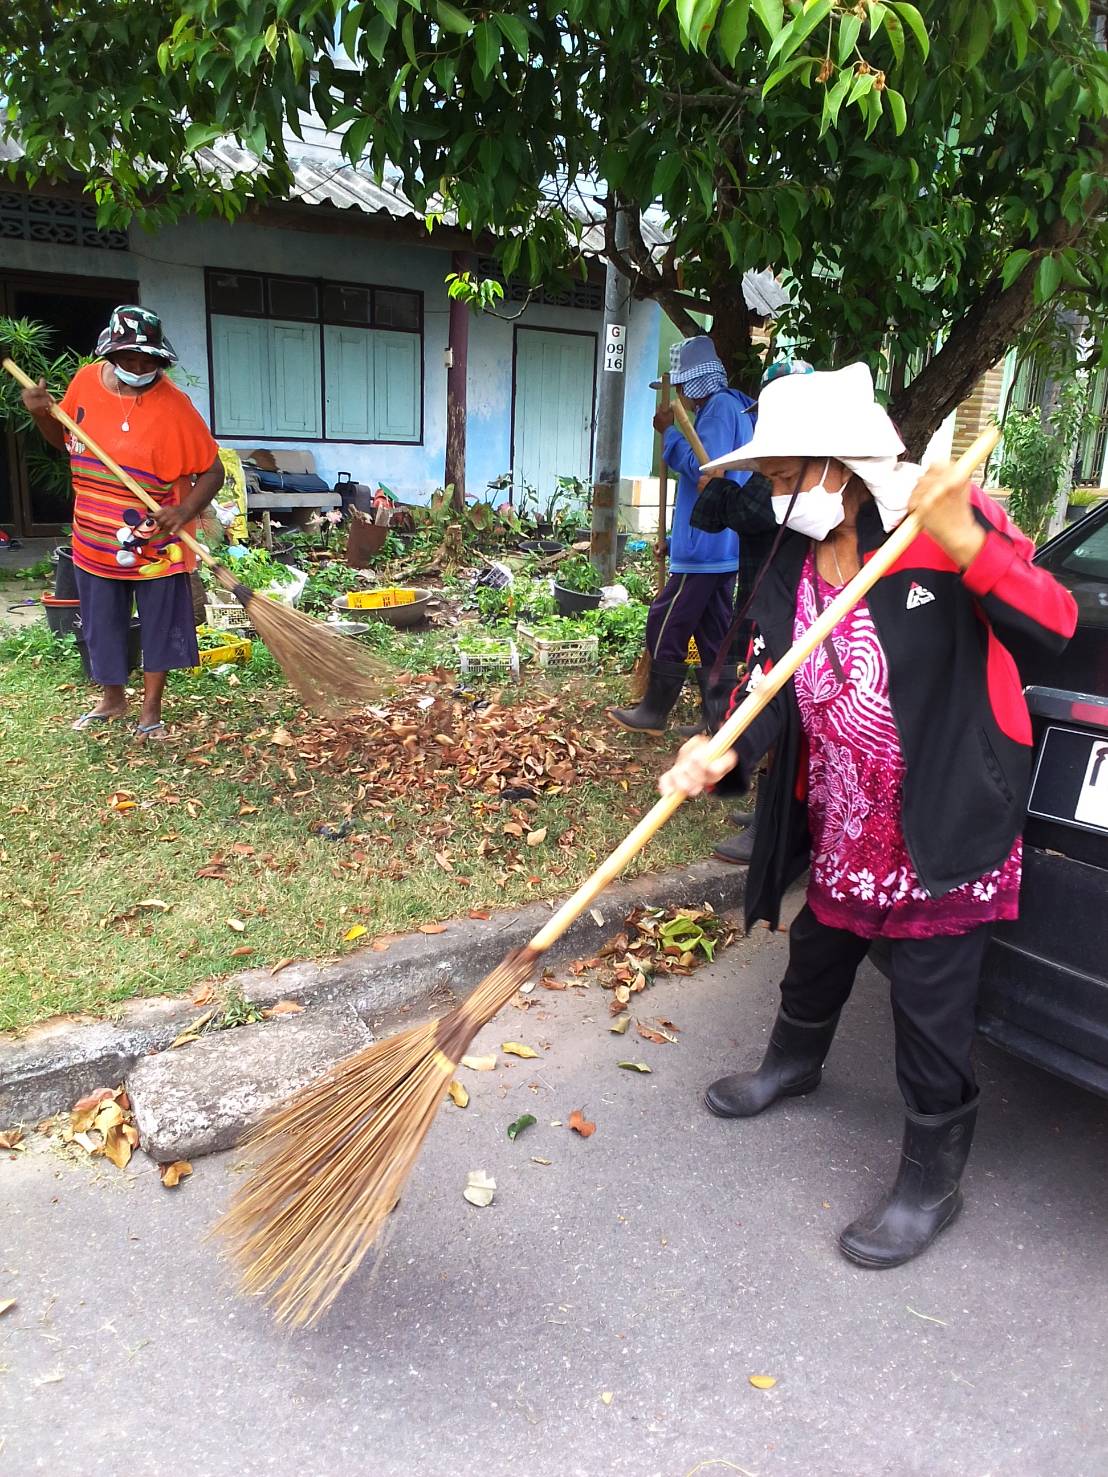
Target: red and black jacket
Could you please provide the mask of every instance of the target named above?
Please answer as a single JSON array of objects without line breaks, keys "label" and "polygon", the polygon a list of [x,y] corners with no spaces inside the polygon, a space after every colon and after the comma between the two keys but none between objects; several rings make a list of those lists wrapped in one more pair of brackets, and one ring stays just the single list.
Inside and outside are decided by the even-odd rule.
[{"label": "red and black jacket", "polygon": [[[1077,608],[1070,593],[1030,560],[1035,548],[995,503],[975,487],[972,493],[975,516],[986,532],[986,542],[970,566],[962,572],[927,534],[921,534],[866,598],[887,659],[891,705],[905,764],[901,818],[903,834],[915,870],[931,895],[938,896],[1002,864],[1022,827],[1030,774],[1031,726],[1015,661],[993,629],[1061,651],[1075,628]],[[771,766],[759,783],[758,822],[746,893],[746,927],[761,918],[776,926],[785,889],[810,865],[810,842],[807,819],[807,748],[792,680],[738,740],[740,783],[767,751],[774,750]],[[811,541],[788,531],[763,578],[750,610],[757,630],[750,664],[754,673],[780,659],[792,644],[798,585]],[[876,505],[867,499],[858,519],[858,554],[865,561],[885,540]],[[740,686],[731,705],[745,694]]]}]

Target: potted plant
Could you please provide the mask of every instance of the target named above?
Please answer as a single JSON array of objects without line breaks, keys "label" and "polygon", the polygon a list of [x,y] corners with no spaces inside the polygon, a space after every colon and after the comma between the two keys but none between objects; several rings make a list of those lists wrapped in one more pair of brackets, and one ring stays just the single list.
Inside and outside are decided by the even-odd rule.
[{"label": "potted plant", "polygon": [[567,616],[597,608],[601,600],[601,576],[587,557],[578,554],[559,565],[555,578],[553,589],[555,601],[560,615]]}]

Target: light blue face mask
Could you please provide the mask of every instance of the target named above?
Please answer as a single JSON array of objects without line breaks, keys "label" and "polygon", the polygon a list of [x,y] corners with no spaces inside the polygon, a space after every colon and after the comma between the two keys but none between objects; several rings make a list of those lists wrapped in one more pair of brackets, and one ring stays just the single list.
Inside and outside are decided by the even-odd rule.
[{"label": "light blue face mask", "polygon": [[129,387],[137,389],[149,387],[157,378],[160,371],[156,370],[143,374],[137,374],[126,370],[113,363],[112,367],[116,376],[121,382]]}]

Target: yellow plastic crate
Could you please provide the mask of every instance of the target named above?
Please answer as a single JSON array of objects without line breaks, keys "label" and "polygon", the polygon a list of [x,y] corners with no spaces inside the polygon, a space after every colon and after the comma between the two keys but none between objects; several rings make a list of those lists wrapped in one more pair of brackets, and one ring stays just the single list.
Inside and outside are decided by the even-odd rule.
[{"label": "yellow plastic crate", "polygon": [[228,634],[220,646],[200,651],[200,664],[190,669],[190,675],[199,676],[204,668],[226,664],[245,664],[250,661],[252,654],[252,642],[248,639]]},{"label": "yellow plastic crate", "polygon": [[406,605],[415,603],[417,595],[415,590],[393,587],[377,590],[351,592],[347,598],[347,609],[378,609]]}]

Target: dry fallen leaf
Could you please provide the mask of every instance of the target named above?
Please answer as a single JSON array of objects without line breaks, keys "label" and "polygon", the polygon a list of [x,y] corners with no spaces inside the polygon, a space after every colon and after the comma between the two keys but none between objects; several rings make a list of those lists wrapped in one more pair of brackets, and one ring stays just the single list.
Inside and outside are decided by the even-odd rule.
[{"label": "dry fallen leaf", "polygon": [[110,794],[107,803],[113,809],[120,811],[125,811],[136,807],[136,802],[130,792],[121,791]]},{"label": "dry fallen leaf", "polygon": [[540,1165],[547,1166],[551,1165],[553,1163],[548,1159],[537,1156],[531,1156],[530,1162]]},{"label": "dry fallen leaf", "polygon": [[617,1034],[625,1034],[631,1023],[631,1016],[623,1013],[610,1027],[610,1032]]},{"label": "dry fallen leaf", "polygon": [[768,1375],[755,1374],[748,1376],[749,1383],[754,1387],[758,1389],[767,1390],[773,1388],[777,1382],[776,1378]]},{"label": "dry fallen leaf", "polygon": [[461,1065],[478,1072],[490,1071],[496,1069],[497,1061],[495,1054],[483,1056],[465,1055],[461,1060]]},{"label": "dry fallen leaf", "polygon": [[10,1298],[0,1300],[0,1315],[2,1315],[16,1305],[17,1300],[14,1298]]},{"label": "dry fallen leaf", "polygon": [[598,927],[604,926],[604,917],[601,911],[596,908],[590,909],[590,916]]},{"label": "dry fallen leaf", "polygon": [[234,958],[239,957],[246,957],[251,955],[254,951],[252,946],[248,945],[242,945],[236,947],[230,951],[230,957]]},{"label": "dry fallen leaf", "polygon": [[104,1138],[103,1153],[118,1169],[125,1169],[133,1152],[131,1143],[118,1124],[108,1128]]},{"label": "dry fallen leaf", "polygon": [[418,931],[424,934],[431,935],[441,934],[447,931],[446,926],[442,924],[429,923],[420,926]]},{"label": "dry fallen leaf", "polygon": [[283,958],[273,965],[269,972],[272,977],[290,965],[294,960],[292,956]]},{"label": "dry fallen leaf", "polygon": [[590,1137],[596,1131],[596,1124],[585,1119],[582,1110],[578,1109],[572,1111],[568,1120],[568,1127],[584,1138]]},{"label": "dry fallen leaf", "polygon": [[366,926],[361,924],[357,924],[349,928],[343,936],[343,941],[352,941],[366,934],[368,930]]},{"label": "dry fallen leaf", "polygon": [[538,1058],[540,1054],[529,1046],[519,1042],[510,1041],[502,1043],[501,1048],[504,1053],[525,1059],[533,1059]]},{"label": "dry fallen leaf", "polygon": [[270,740],[271,744],[283,747],[288,747],[294,744],[293,738],[282,725],[274,729]]},{"label": "dry fallen leaf", "polygon": [[304,1011],[305,1006],[291,1000],[284,999],[277,1002],[272,1006],[263,1010],[261,1014],[267,1019],[298,1014]]},{"label": "dry fallen leaf", "polygon": [[114,1099],[117,1090],[109,1088],[101,1088],[79,1099],[73,1106],[71,1112],[75,1115],[85,1113],[108,1099]]},{"label": "dry fallen leaf", "polygon": [[608,1391],[603,1391],[600,1395],[600,1399],[606,1406],[610,1406],[614,1398],[614,1392]]},{"label": "dry fallen leaf", "polygon": [[22,1128],[16,1128],[8,1131],[0,1132],[0,1149],[9,1150],[13,1149],[22,1141],[24,1134]]},{"label": "dry fallen leaf", "polygon": [[526,843],[528,847],[537,847],[544,841],[547,835],[548,828],[543,827],[527,834],[526,839]]},{"label": "dry fallen leaf", "polygon": [[630,1061],[621,1061],[617,1063],[618,1067],[639,1073],[652,1073],[652,1068],[645,1063]]},{"label": "dry fallen leaf", "polygon": [[243,921],[237,918],[228,918],[226,921],[228,927],[237,932],[245,932],[246,925]]},{"label": "dry fallen leaf", "polygon": [[158,1166],[163,1186],[167,1188],[175,1188],[182,1179],[192,1174],[192,1167],[190,1161],[180,1160],[169,1164]]},{"label": "dry fallen leaf", "polygon": [[454,1104],[459,1108],[463,1108],[467,1107],[469,1100],[469,1094],[466,1088],[458,1080],[452,1080],[448,1088],[448,1094]]},{"label": "dry fallen leaf", "polygon": [[483,1170],[476,1170],[468,1173],[463,1195],[468,1202],[479,1207],[486,1207],[491,1203],[495,1195],[496,1185],[495,1179]]},{"label": "dry fallen leaf", "polygon": [[134,906],[137,909],[153,911],[169,911],[170,904],[159,898],[146,898],[137,902]]},{"label": "dry fallen leaf", "polygon": [[206,982],[195,987],[188,997],[191,1004],[195,1006],[202,1006],[207,1004],[214,998],[214,985],[210,982]]}]

